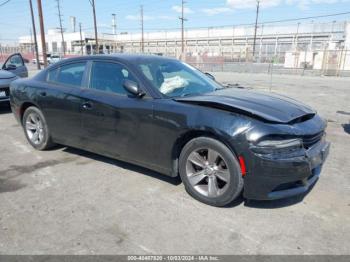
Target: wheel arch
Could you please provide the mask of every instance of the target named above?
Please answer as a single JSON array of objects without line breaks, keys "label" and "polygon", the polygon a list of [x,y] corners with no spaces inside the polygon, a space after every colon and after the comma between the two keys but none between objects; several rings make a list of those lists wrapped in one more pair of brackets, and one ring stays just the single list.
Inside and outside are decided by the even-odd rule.
[{"label": "wheel arch", "polygon": [[192,140],[196,138],[202,137],[206,137],[211,138],[217,140],[225,145],[236,157],[237,159],[237,154],[235,150],[231,144],[222,136],[212,131],[204,130],[190,130],[179,137],[174,144],[172,151],[172,176],[175,177],[179,175],[178,165],[180,155],[182,150],[187,143]]},{"label": "wheel arch", "polygon": [[21,104],[19,112],[19,115],[21,123],[22,123],[23,119],[24,112],[28,109],[26,108],[28,108],[32,106],[37,108],[40,109],[39,106],[32,102],[28,102],[30,101],[26,102],[25,102]]}]

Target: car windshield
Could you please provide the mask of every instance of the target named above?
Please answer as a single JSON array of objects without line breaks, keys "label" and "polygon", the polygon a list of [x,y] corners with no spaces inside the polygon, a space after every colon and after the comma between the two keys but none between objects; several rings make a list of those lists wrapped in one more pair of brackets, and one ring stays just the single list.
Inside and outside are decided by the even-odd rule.
[{"label": "car windshield", "polygon": [[169,97],[173,97],[186,96],[210,92],[223,87],[200,71],[189,65],[179,61],[173,60],[167,60],[157,60],[142,62],[138,65],[145,77],[150,80],[154,88],[158,89],[163,94]]}]

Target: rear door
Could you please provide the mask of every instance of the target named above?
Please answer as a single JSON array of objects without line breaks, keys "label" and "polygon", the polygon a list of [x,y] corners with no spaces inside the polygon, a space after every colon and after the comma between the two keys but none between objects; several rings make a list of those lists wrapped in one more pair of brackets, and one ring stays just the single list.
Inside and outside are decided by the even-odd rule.
[{"label": "rear door", "polygon": [[128,94],[123,87],[123,81],[128,80],[139,82],[130,70],[124,65],[120,63],[107,61],[95,61],[91,64],[89,88],[85,89],[81,94],[81,98],[84,100],[82,104],[82,131],[85,148],[92,151],[137,163],[143,164],[152,162],[153,148],[154,144],[153,129],[153,99],[147,95],[143,98],[139,98]]},{"label": "rear door", "polygon": [[11,55],[5,62],[2,68],[4,70],[10,71],[20,77],[28,77],[28,71],[26,66],[25,65],[23,57],[18,53]]},{"label": "rear door", "polygon": [[48,71],[48,72],[45,84],[37,90],[38,94],[37,95],[39,104],[46,118],[53,137],[57,142],[67,145],[80,147],[81,142],[81,123],[80,110],[82,101],[79,95],[84,85],[84,81],[86,72],[86,61],[74,61],[74,62],[55,67]]}]

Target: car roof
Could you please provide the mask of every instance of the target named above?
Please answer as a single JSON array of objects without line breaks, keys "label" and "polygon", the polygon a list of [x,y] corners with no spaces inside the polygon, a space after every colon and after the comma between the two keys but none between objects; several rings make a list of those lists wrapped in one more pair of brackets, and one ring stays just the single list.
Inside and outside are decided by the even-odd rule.
[{"label": "car roof", "polygon": [[156,55],[137,54],[133,54],[117,53],[118,54],[98,55],[90,55],[80,56],[63,59],[49,66],[43,70],[33,77],[34,80],[43,81],[46,77],[47,71],[63,66],[70,63],[86,61],[93,60],[116,61],[136,67],[136,66],[143,63],[156,62],[179,61],[173,58]]},{"label": "car roof", "polygon": [[65,59],[59,64],[63,64],[69,62],[73,62],[77,60],[81,61],[82,60],[116,60],[124,62],[135,63],[145,62],[152,61],[170,61],[170,60],[174,61],[175,59],[173,58],[156,55],[135,54],[129,54],[120,53],[116,54],[100,55],[95,55],[81,56],[70,58]]}]

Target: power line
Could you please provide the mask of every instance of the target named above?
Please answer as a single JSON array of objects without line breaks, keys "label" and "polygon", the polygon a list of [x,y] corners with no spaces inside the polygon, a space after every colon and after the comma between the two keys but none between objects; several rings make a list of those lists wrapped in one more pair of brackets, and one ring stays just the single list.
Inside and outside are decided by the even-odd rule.
[{"label": "power line", "polygon": [[[337,16],[345,15],[350,14],[350,10],[346,12],[338,13],[322,15],[305,17],[295,18],[278,20],[274,20],[266,21],[258,23],[258,24],[262,25],[265,24],[270,24],[279,23],[296,21],[313,19],[320,18],[330,17]],[[208,28],[232,27],[233,26],[251,26],[255,24],[253,23],[242,23],[240,24],[235,24],[216,26],[212,26]],[[190,27],[192,29],[207,28],[209,27]]]},{"label": "power line", "polygon": [[4,1],[4,2],[0,4],[0,7],[10,2],[12,0],[8,0]]},{"label": "power line", "polygon": [[306,20],[310,19],[321,18],[337,16],[343,15],[350,14],[350,11],[346,12],[331,14],[323,15],[313,16],[305,17],[289,19],[278,20],[274,20],[262,22],[262,24],[277,23],[284,22],[295,21]]},{"label": "power line", "polygon": [[[338,16],[350,14],[350,10],[346,12],[330,14],[315,16],[303,17],[287,19],[277,20],[269,20],[261,22],[258,23],[258,25],[270,24],[288,22],[313,19],[321,18]],[[254,23],[241,23],[239,24],[231,24],[212,26],[199,26],[185,27],[188,29],[198,29],[217,28],[229,27],[246,26],[253,26],[256,24]],[[162,31],[177,30],[181,29],[181,27],[177,27],[157,28],[152,28],[147,27],[148,32],[149,31]],[[120,27],[119,30],[139,30],[139,28],[135,27]],[[84,28],[84,30],[89,30],[94,29],[91,27],[89,28]],[[99,28],[108,28],[110,27],[103,26],[99,26]]]},{"label": "power line", "polygon": [[[350,11],[345,11],[343,12],[335,13],[331,13],[320,15],[314,16],[300,17],[296,17],[287,19],[273,20],[258,21],[258,25],[264,25],[275,24],[296,21],[294,22],[305,20],[309,20],[313,19],[313,20],[332,17],[342,16],[349,15]],[[254,26],[254,23],[240,23],[235,24],[231,24],[212,26],[186,26],[186,30],[191,29],[197,29],[220,28],[228,27],[247,26]],[[147,27],[146,31],[164,31],[177,30],[181,30],[180,25],[175,27],[169,27],[165,28],[155,27]],[[137,30],[138,32],[140,29],[140,27],[119,27],[118,26],[119,30],[132,32]],[[16,23],[12,23],[4,22],[0,21],[0,26],[12,26],[15,31],[19,30],[19,28],[15,27]],[[83,28],[83,30],[90,30],[95,28],[93,27],[91,28]],[[109,27],[99,26],[97,28],[111,28]],[[0,5],[2,5],[8,1],[3,1]],[[89,0],[90,2],[93,0]]]}]

